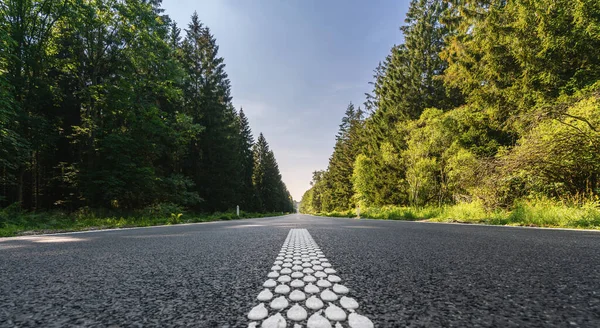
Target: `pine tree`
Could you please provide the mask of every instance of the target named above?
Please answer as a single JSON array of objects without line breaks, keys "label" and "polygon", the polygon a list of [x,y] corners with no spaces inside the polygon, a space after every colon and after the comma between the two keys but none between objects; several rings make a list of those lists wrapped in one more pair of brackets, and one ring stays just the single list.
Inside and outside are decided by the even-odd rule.
[{"label": "pine tree", "polygon": [[253,148],[254,169],[253,178],[253,184],[255,189],[257,201],[257,205],[260,211],[266,211],[268,207],[268,199],[270,192],[268,183],[269,179],[268,176],[267,161],[268,161],[267,157],[270,151],[267,142],[262,133],[260,133],[256,143]]},{"label": "pine tree", "polygon": [[405,42],[392,48],[391,52],[376,70],[373,94],[368,96],[367,105],[373,113],[366,121],[363,137],[363,152],[375,178],[369,185],[373,186],[370,199],[377,205],[405,203],[407,199],[404,185],[406,169],[403,167],[400,153],[406,149],[407,123],[411,120],[417,119],[426,108],[434,107],[446,110],[462,104],[462,99],[454,88],[446,88],[441,78],[445,72],[448,63],[441,59],[439,54],[445,46],[444,40],[450,33],[450,28],[442,23],[442,18],[448,6],[447,1],[437,0],[412,0],[405,23],[401,28]]},{"label": "pine tree", "polygon": [[262,133],[261,133],[254,147],[254,173],[253,180],[259,204],[261,210],[266,212],[281,211],[290,211],[290,207],[292,200],[282,179],[274,154],[270,149],[266,140]]},{"label": "pine tree", "polygon": [[[11,86],[9,83],[7,73],[9,59],[4,56],[0,55],[0,171],[0,186],[4,186],[0,194],[0,205],[2,200],[10,197],[7,193],[9,186],[14,186],[15,182],[17,168],[26,160],[23,155],[27,153],[27,141],[19,134],[18,119]],[[5,28],[5,22],[0,19],[0,49],[9,49],[13,41],[8,34]]]},{"label": "pine tree", "polygon": [[469,102],[488,115],[495,128],[500,128],[513,136],[507,140],[499,140],[500,144],[509,146],[518,138],[514,135],[524,133],[531,127],[536,125],[541,113],[532,113],[537,107],[547,107],[559,96],[573,95],[577,91],[591,85],[600,79],[600,57],[597,53],[600,43],[598,28],[598,15],[600,11],[597,1],[552,1],[548,0],[515,2],[499,0],[481,1],[468,0],[458,2],[447,11],[446,18],[456,31],[448,39],[448,45],[441,54],[450,65],[443,79],[447,85],[460,89]]},{"label": "pine tree", "polygon": [[253,184],[254,164],[254,155],[253,151],[254,143],[254,139],[250,128],[248,119],[243,110],[244,109],[240,109],[238,116],[239,121],[240,139],[239,151],[241,152],[242,167],[241,178],[240,205],[247,211],[253,211],[257,209],[257,199]]},{"label": "pine tree", "polygon": [[16,156],[9,156],[12,165],[16,165],[15,169],[3,168],[15,178],[9,184],[11,189],[6,191],[6,197],[26,208],[37,208],[43,206],[41,196],[48,180],[44,173],[46,156],[52,154],[48,150],[54,149],[57,133],[53,129],[56,117],[54,116],[52,80],[49,75],[52,66],[51,53],[46,50],[52,44],[54,28],[61,16],[66,13],[67,1],[12,0],[3,2],[0,6],[0,28],[7,33],[2,36],[2,49],[0,56],[6,64],[3,75],[10,86],[10,105],[6,109],[16,124],[11,124],[10,130],[15,142],[8,141],[22,153]]},{"label": "pine tree", "polygon": [[242,166],[238,145],[240,131],[236,122],[237,116],[231,103],[230,88],[230,83],[224,68],[223,58],[218,56],[218,47],[215,39],[208,28],[203,26],[195,12],[186,30],[187,34],[183,44],[183,60],[187,67],[188,77],[185,88],[187,101],[186,110],[193,117],[195,122],[203,126],[204,130],[195,143],[191,145],[190,154],[187,163],[187,171],[193,178],[200,195],[205,201],[203,208],[207,210],[224,210],[232,208],[239,204],[240,197],[238,186],[241,178],[240,174]]},{"label": "pine tree", "polygon": [[353,195],[353,190],[351,180],[355,160],[360,151],[360,136],[363,120],[363,112],[359,107],[357,110],[351,102],[347,108],[337,135],[334,150],[329,162],[326,178],[326,182],[328,187],[327,193],[330,194],[325,198],[331,200],[324,205],[323,211],[345,210],[354,206]]},{"label": "pine tree", "polygon": [[[215,39],[194,13],[182,41],[181,31],[161,7],[161,0],[141,0],[119,1],[107,0],[87,1],[9,0],[0,4],[0,163],[0,206],[18,203],[25,209],[36,210],[54,209],[73,210],[83,206],[93,208],[132,209],[153,208],[169,203],[206,211],[232,209],[238,204],[252,210],[253,182],[252,135],[244,114],[238,114],[231,102],[230,85]],[[275,207],[283,207],[289,196],[277,170],[270,169],[276,181],[272,183],[277,193],[268,197]],[[273,155],[268,153],[272,167],[276,167]]]},{"label": "pine tree", "polygon": [[444,41],[450,32],[448,27],[442,23],[441,19],[448,6],[447,1],[437,0],[412,0],[405,21],[406,25],[401,27],[404,37],[404,43],[393,47],[390,54],[380,66],[377,71],[373,94],[373,100],[377,111],[376,115],[387,128],[392,128],[396,122],[418,118],[425,108],[434,107],[442,109],[450,109],[460,104],[461,100],[456,91],[446,89],[441,78],[447,66],[446,62],[440,58],[440,53],[445,45]]}]

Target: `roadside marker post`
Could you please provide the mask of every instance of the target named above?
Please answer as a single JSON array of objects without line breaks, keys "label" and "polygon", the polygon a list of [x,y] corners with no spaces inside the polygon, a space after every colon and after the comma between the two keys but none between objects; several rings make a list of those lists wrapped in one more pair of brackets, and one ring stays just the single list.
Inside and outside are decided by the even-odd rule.
[{"label": "roadside marker post", "polygon": [[240,216],[240,212],[239,205],[237,205],[236,207],[236,211],[238,218]]}]

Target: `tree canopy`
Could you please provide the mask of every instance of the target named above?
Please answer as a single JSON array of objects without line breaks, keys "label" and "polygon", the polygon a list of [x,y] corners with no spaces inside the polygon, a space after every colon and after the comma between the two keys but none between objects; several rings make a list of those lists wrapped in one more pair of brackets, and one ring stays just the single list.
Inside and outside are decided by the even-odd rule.
[{"label": "tree canopy", "polygon": [[[370,206],[395,205],[416,207],[478,201],[490,208],[509,207],[521,198],[538,197],[565,199],[600,195],[598,157],[600,146],[600,80],[600,7],[597,1],[585,0],[568,1],[438,0],[412,0],[403,27],[404,43],[394,46],[375,71],[372,93],[366,99],[367,116],[358,125],[358,149],[342,147],[337,140],[328,168],[314,175],[311,189],[306,192],[301,203],[301,211],[309,213],[344,211],[357,205]],[[339,158],[353,158],[351,169],[340,169]],[[351,190],[351,197],[339,191]]]},{"label": "tree canopy", "polygon": [[[0,3],[0,199],[2,206],[17,203],[24,209],[43,210],[58,209],[72,211],[85,207],[133,210],[164,203],[170,203],[205,212],[233,209],[238,205],[244,210],[291,211],[293,204],[279,173],[273,152],[254,154],[269,147],[263,137],[261,147],[255,147],[248,118],[233,107],[229,80],[215,37],[195,12],[183,32],[163,11],[160,0],[136,0],[126,1],[106,0],[86,1],[64,0],[8,0]],[[268,164],[256,168],[254,159],[266,155]],[[262,179],[256,186],[253,177],[260,174]],[[264,192],[263,181],[268,181],[269,192]]]}]

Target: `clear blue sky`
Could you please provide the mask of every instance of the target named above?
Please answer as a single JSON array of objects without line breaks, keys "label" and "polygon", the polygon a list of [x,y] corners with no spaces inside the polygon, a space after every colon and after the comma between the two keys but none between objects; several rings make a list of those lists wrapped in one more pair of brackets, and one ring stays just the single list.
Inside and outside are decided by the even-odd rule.
[{"label": "clear blue sky", "polygon": [[195,10],[204,24],[210,27],[217,40],[232,86],[233,101],[236,108],[242,107],[249,118],[255,137],[262,131],[275,154],[285,183],[296,201],[308,189],[312,171],[326,168],[332,151],[339,123],[349,102],[362,106],[365,91],[370,93],[373,71],[389,52],[391,46],[402,42],[401,26],[408,8],[409,0],[215,0],[163,0],[163,7],[181,28],[186,28],[192,14]]}]

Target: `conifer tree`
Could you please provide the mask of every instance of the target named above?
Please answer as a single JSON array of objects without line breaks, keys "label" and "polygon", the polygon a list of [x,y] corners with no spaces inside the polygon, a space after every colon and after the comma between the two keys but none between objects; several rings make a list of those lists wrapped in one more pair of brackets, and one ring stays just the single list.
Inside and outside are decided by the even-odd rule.
[{"label": "conifer tree", "polygon": [[291,211],[290,205],[292,200],[287,189],[283,183],[279,168],[274,155],[262,133],[261,133],[254,147],[254,185],[260,207],[264,211],[268,212],[279,211]]},{"label": "conifer tree", "polygon": [[412,0],[405,23],[401,28],[405,42],[392,48],[391,52],[376,70],[373,94],[368,96],[367,103],[373,113],[365,122],[363,145],[363,153],[372,165],[371,169],[375,178],[371,185],[375,188],[370,193],[376,205],[404,203],[407,199],[404,185],[406,171],[399,154],[406,148],[407,124],[410,120],[417,119],[426,108],[431,107],[449,109],[461,104],[462,100],[455,88],[446,88],[441,78],[448,64],[440,58],[440,53],[445,45],[444,39],[450,34],[449,28],[441,22],[448,5],[444,0]]},{"label": "conifer tree", "polygon": [[363,114],[360,108],[356,109],[351,102],[347,108],[337,135],[334,150],[329,162],[326,178],[330,195],[326,198],[330,200],[323,210],[327,211],[338,210],[345,210],[354,206],[353,195],[353,191],[351,179],[355,160],[360,150],[360,136],[363,120]]},{"label": "conifer tree", "polygon": [[240,132],[236,123],[236,115],[231,103],[230,88],[230,83],[224,69],[223,58],[218,56],[218,46],[209,29],[200,22],[196,12],[186,30],[187,34],[183,44],[183,60],[187,67],[188,77],[185,88],[186,110],[193,117],[195,122],[203,126],[204,130],[196,142],[192,145],[187,163],[187,170],[194,180],[200,195],[205,201],[203,208],[207,210],[224,210],[235,207],[239,202],[240,197],[237,186],[240,180],[241,164],[240,155],[237,141]]},{"label": "conifer tree", "polygon": [[[181,31],[161,7],[161,0],[91,1],[8,0],[0,3],[0,161],[0,206],[18,203],[23,209],[36,210],[58,209],[73,210],[82,207],[128,210],[160,207],[162,203],[206,211],[233,209],[237,204],[250,211],[253,203],[253,171],[252,134],[244,114],[238,114],[232,104],[228,77],[214,37],[194,13],[182,39]],[[272,197],[279,207],[283,206],[286,189],[279,175],[277,196]]]},{"label": "conifer tree", "polygon": [[254,188],[253,182],[254,166],[254,156],[253,151],[254,143],[254,139],[250,128],[248,119],[243,110],[241,108],[238,115],[240,135],[240,142],[239,149],[241,153],[242,168],[240,185],[240,201],[243,208],[248,211],[252,211],[256,210],[257,202],[256,194]]},{"label": "conifer tree", "polygon": [[[404,43],[396,46],[376,70],[373,93],[367,96],[366,107],[370,114],[362,128],[361,149],[354,163],[352,180],[356,200],[367,206],[396,205],[426,206],[434,204],[438,206],[458,201],[479,201],[490,207],[511,206],[518,197],[559,196],[598,193],[599,175],[595,150],[599,147],[598,91],[600,87],[600,58],[595,50],[600,46],[598,32],[600,7],[593,1],[467,1],[412,0],[403,28]],[[338,135],[328,169],[314,174],[311,188],[303,195],[302,212],[327,212],[343,206],[344,193],[343,172],[344,139]]]}]

